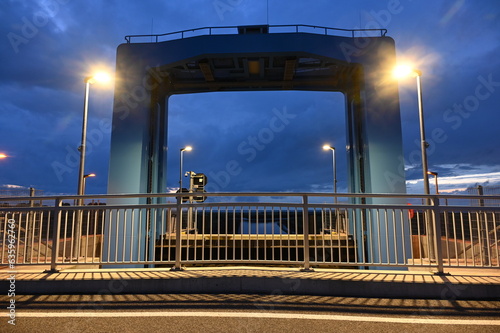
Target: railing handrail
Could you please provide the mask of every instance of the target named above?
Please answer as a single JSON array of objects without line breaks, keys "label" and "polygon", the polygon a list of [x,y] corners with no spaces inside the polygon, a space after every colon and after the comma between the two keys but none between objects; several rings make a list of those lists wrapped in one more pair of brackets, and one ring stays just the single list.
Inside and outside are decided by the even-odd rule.
[{"label": "railing handrail", "polygon": [[[400,194],[396,193],[392,194],[384,193],[340,193],[318,192],[208,192],[202,193],[194,192],[193,196],[197,196],[201,195],[209,197],[232,197],[236,196],[243,197],[302,197],[305,195],[311,197],[366,198],[386,198],[431,199],[435,198],[444,199],[460,199],[477,200],[481,199],[488,200],[500,200],[500,195],[479,195],[457,194],[431,194],[427,195],[423,194]],[[134,193],[114,194],[78,195],[74,194],[64,195],[53,195],[30,197],[0,197],[0,202],[5,201],[38,201],[55,200],[59,198],[63,200],[88,199],[115,199],[138,198],[175,198],[179,196],[189,196],[189,193]]]},{"label": "railing handrail", "polygon": [[[0,205],[0,212],[16,211],[21,212],[35,212],[49,210],[55,206],[57,202],[72,201],[76,203],[57,207],[62,211],[67,211],[83,209],[95,211],[106,209],[122,209],[126,208],[143,209],[150,209],[175,208],[180,197],[189,197],[204,196],[208,198],[239,197],[260,197],[261,201],[227,201],[223,200],[204,202],[182,203],[183,207],[252,207],[256,208],[275,207],[298,207],[303,205],[304,198],[308,198],[308,207],[312,208],[365,209],[411,209],[415,211],[428,209],[432,207],[437,212],[449,211],[474,212],[480,210],[484,212],[495,212],[499,210],[500,196],[496,195],[445,195],[397,194],[329,193],[255,192],[235,192],[203,193],[195,192],[191,194],[186,193],[114,194],[86,195],[81,196],[75,195],[66,195],[31,197],[5,197],[0,199],[5,206]],[[382,202],[364,203],[340,200],[334,202],[311,202],[309,199],[318,198],[373,199],[391,199],[386,203]],[[107,199],[141,199],[139,198],[162,199],[171,198],[172,202],[154,202],[150,203],[140,202],[129,203],[125,202],[111,203]],[[494,205],[466,204],[462,203],[448,204],[448,200],[463,200],[488,202],[493,201]],[[102,204],[79,205],[75,202],[79,199],[84,200],[101,199],[106,202]],[[30,206],[20,205],[12,205],[18,202],[40,202],[40,205]],[[408,204],[412,200],[420,199],[421,203]],[[273,201],[272,197],[280,197],[283,201]],[[406,199],[401,202],[391,202],[392,199]],[[436,207],[433,207],[436,200],[442,203]],[[261,198],[267,198],[272,199],[267,201]],[[429,201],[429,205],[424,203]]]},{"label": "railing handrail", "polygon": [[[403,204],[398,205],[392,204],[362,204],[336,203],[307,203],[308,208],[327,208],[348,209],[369,209],[406,210],[411,209],[417,211],[425,210],[433,206],[419,205],[408,206]],[[198,207],[202,208],[219,207],[223,206],[229,208],[240,207],[267,208],[277,208],[302,207],[303,203],[287,203],[265,202],[218,202],[214,203],[182,203],[183,208],[192,207]],[[77,211],[83,209],[90,211],[121,209],[153,209],[176,208],[176,203],[163,203],[159,204],[133,204],[111,205],[102,205],[66,206],[56,207],[61,211]],[[450,208],[457,212],[475,212],[479,211],[486,212],[499,212],[499,207],[459,206],[443,206],[441,205],[432,209],[438,212],[443,212],[450,211]],[[0,212],[32,212],[49,211],[54,209],[54,205],[49,206],[33,207],[0,207]]]},{"label": "railing handrail", "polygon": [[387,33],[387,29],[379,28],[381,29],[352,29],[336,28],[319,26],[303,24],[296,24],[294,25],[258,25],[236,26],[203,27],[178,31],[174,32],[159,34],[149,34],[129,35],[125,36],[126,43],[132,43],[132,38],[151,38],[150,43],[158,43],[160,37],[171,36],[179,34],[181,35],[179,39],[189,38],[184,36],[185,33],[199,31],[204,30],[208,30],[208,35],[212,35],[212,30],[231,29],[235,29],[249,27],[261,27],[259,26],[270,28],[281,28],[288,27],[295,28],[295,32],[280,32],[283,33],[305,33],[299,31],[299,27],[304,27],[309,28],[320,29],[324,30],[324,34],[327,35],[329,31],[335,31],[350,32],[353,39],[356,32],[380,32],[380,37],[384,37]]}]

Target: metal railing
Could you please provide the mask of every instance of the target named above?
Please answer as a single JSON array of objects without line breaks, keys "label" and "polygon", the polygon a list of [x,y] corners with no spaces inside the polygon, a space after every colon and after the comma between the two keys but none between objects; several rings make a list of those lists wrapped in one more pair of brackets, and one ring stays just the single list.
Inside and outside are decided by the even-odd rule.
[{"label": "metal railing", "polygon": [[[221,26],[219,27],[204,27],[179,31],[169,33],[159,34],[131,35],[124,36],[127,43],[134,43],[133,39],[141,41],[135,41],[135,43],[157,43],[165,41],[207,35],[239,34],[239,29],[250,28],[254,26]],[[334,28],[310,25],[299,24],[297,25],[273,25],[257,26],[255,27],[266,28],[269,33],[311,33],[327,35],[338,35],[348,37],[370,37],[369,34],[382,37],[387,34],[387,29],[350,29]]]},{"label": "metal railing", "polygon": [[447,267],[500,268],[500,196],[480,196],[434,196],[363,194],[289,193],[206,193],[207,201],[200,203],[182,203],[181,194],[159,194],[83,196],[87,205],[74,205],[78,196],[22,198],[0,198],[0,251],[3,265],[50,265],[52,270],[65,265],[129,266],[133,267],[172,266],[177,270],[186,265],[258,264],[300,266],[307,270],[313,267],[416,267],[433,269],[441,272]]}]

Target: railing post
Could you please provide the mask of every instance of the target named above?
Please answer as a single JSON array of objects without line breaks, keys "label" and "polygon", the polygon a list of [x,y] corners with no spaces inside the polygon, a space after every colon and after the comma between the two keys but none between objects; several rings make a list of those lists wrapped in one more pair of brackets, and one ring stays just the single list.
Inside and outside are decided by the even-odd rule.
[{"label": "railing post", "polygon": [[303,195],[303,241],[304,263],[304,267],[300,270],[303,271],[314,271],[310,266],[310,259],[309,232],[309,228],[308,207],[309,209],[308,203],[308,199],[307,195]]},{"label": "railing post", "polygon": [[61,217],[62,212],[60,208],[62,203],[61,198],[56,198],[53,212],[52,227],[52,235],[51,239],[52,243],[51,264],[50,270],[45,272],[55,273],[58,272],[57,267],[57,261],[59,250],[59,245]]},{"label": "railing post", "polygon": [[[424,222],[426,230],[426,234],[428,243],[430,242],[434,242],[435,239],[437,239],[437,235],[435,233],[435,221],[433,224],[433,218],[431,209],[427,208],[423,213]],[[435,249],[437,245],[433,244],[428,245],[429,253],[429,261],[431,262],[436,259],[436,253]],[[426,206],[429,207],[431,204],[431,199],[427,196],[424,201]],[[432,204],[435,205],[435,199]]]},{"label": "railing post", "polygon": [[433,199],[433,207],[434,227],[434,231],[435,239],[434,237],[435,245],[435,257],[437,265],[437,274],[444,274],[443,267],[443,254],[441,241],[442,237],[442,230],[441,211],[439,201],[439,199],[436,195]]},{"label": "railing post", "polygon": [[[490,265],[489,254],[489,248],[488,233],[487,228],[488,220],[486,214],[482,211],[480,209],[478,213],[479,227],[478,233],[479,237],[479,244],[482,244],[481,248],[482,256],[481,254],[482,265],[486,266]],[[477,190],[478,188],[478,195],[483,196],[484,194],[484,189],[482,185],[478,185]],[[485,205],[484,199],[479,199],[479,207],[484,207]],[[484,218],[482,217],[484,213]]]},{"label": "railing post", "polygon": [[181,231],[182,227],[182,192],[180,192],[177,197],[177,206],[176,204],[177,209],[176,226],[175,225],[176,240],[175,249],[176,247],[175,256],[175,264],[173,268],[170,270],[174,271],[178,271],[183,270],[183,269],[181,265],[181,259],[182,237]]},{"label": "railing post", "polygon": [[[34,226],[35,214],[34,212],[30,210],[27,214],[26,229],[27,238],[26,247],[26,257],[25,262],[31,263],[33,249],[32,247],[32,243],[34,235]],[[29,188],[30,192],[30,196],[32,199],[35,195],[35,188],[31,187]],[[31,209],[34,207],[34,200],[30,200],[30,204],[29,205]]]}]

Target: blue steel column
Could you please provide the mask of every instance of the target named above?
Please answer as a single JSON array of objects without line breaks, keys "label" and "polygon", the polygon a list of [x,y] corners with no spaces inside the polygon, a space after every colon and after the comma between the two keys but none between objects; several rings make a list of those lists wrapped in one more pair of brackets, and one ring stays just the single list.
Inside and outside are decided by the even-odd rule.
[{"label": "blue steel column", "polygon": [[[356,193],[377,193],[402,194],[406,193],[406,189],[403,160],[402,134],[397,82],[389,76],[390,70],[395,64],[395,47],[389,39],[387,43],[380,43],[376,49],[371,50],[370,59],[366,59],[363,65],[362,84],[358,103],[352,96],[347,108],[352,123],[348,124],[350,130],[349,139],[353,149],[349,153],[350,164],[353,168],[351,176],[351,190]],[[409,232],[407,215],[403,214],[389,215],[377,220],[375,210],[362,212],[358,212],[355,220],[357,225],[358,256],[366,256],[367,262],[385,262],[405,264],[410,253],[411,239]],[[406,203],[401,199],[374,198],[365,200],[367,204],[402,204],[404,208]],[[384,250],[378,252],[379,247]]]},{"label": "blue steel column", "polygon": [[[151,119],[151,145],[149,179],[151,186],[148,192],[153,193],[165,193],[167,184],[166,177],[166,165],[168,117],[168,104],[166,99],[161,91],[156,91],[156,102],[152,106],[153,113]],[[167,220],[166,213],[161,209],[149,209],[150,215],[148,222],[149,227],[148,260],[152,261],[156,259],[156,242],[166,230],[165,224]],[[150,203],[160,204],[166,201],[164,198],[151,198]]]},{"label": "blue steel column", "polygon": [[[119,47],[117,54],[117,77],[115,90],[112,133],[108,182],[108,194],[137,193],[147,193],[150,180],[151,139],[152,91],[156,88],[151,79],[151,67],[149,63],[152,60],[132,52],[127,48]],[[136,212],[133,216],[130,212],[122,215],[107,216],[105,222],[103,248],[103,259],[111,261],[140,261],[145,259],[148,230],[146,230],[148,223]],[[122,204],[138,204],[147,202],[146,198],[139,199],[110,199],[107,205]],[[137,235],[142,235],[142,239],[137,239]]]}]

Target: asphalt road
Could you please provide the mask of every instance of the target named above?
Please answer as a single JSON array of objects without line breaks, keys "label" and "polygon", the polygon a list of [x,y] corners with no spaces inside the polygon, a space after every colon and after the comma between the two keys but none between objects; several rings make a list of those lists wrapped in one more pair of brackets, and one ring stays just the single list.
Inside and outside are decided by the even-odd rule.
[{"label": "asphalt road", "polygon": [[[421,300],[355,298],[318,296],[252,295],[186,295],[182,294],[154,295],[106,295],[16,295],[16,325],[9,325],[7,315],[1,315],[0,332],[211,332],[365,332],[500,332],[500,301]],[[0,304],[8,305],[8,296],[0,296]]]}]

